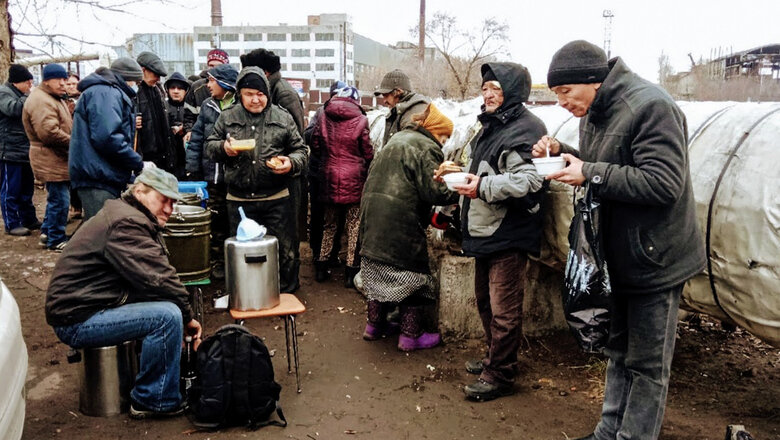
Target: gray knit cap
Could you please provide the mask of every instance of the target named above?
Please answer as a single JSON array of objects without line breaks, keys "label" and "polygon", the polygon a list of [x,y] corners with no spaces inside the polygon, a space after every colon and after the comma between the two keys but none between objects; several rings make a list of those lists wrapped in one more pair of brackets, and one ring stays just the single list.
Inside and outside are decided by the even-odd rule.
[{"label": "gray knit cap", "polygon": [[128,57],[121,57],[114,61],[110,66],[110,70],[119,75],[126,81],[141,81],[143,78],[141,67],[136,61]]},{"label": "gray knit cap", "polygon": [[602,83],[609,73],[608,61],[605,52],[599,47],[589,42],[582,40],[576,40],[566,44],[554,54],[548,71],[547,80],[548,87],[552,88],[560,85],[571,84]]},{"label": "gray knit cap", "polygon": [[151,52],[145,51],[138,54],[137,61],[139,65],[147,69],[160,76],[167,76],[167,71],[163,62],[159,56]]},{"label": "gray knit cap", "polygon": [[395,69],[384,76],[380,85],[374,92],[375,97],[376,96],[389,93],[396,89],[400,89],[408,92],[412,91],[412,89],[409,77],[399,69]]}]

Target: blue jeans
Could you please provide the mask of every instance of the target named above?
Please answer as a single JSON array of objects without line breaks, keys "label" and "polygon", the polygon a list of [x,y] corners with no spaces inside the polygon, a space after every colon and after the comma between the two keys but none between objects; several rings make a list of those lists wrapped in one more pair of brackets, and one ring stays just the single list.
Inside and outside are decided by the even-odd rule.
[{"label": "blue jeans", "polygon": [[666,291],[643,295],[623,295],[613,290],[612,312],[610,334],[605,353],[609,358],[606,375],[606,385],[601,420],[593,433],[598,440],[656,440],[660,433],[665,407],[676,334],[678,309],[683,284]]},{"label": "blue jeans", "polygon": [[6,232],[17,227],[31,225],[37,223],[35,208],[32,201],[34,190],[34,181],[33,172],[29,163],[21,163],[0,161],[0,204]]},{"label": "blue jeans", "polygon": [[70,201],[69,186],[69,181],[61,182],[46,182],[47,198],[47,204],[44,218],[40,232],[48,235],[47,246],[50,248],[66,240],[65,228],[67,224]]},{"label": "blue jeans", "polygon": [[74,348],[113,346],[129,340],[143,339],[139,370],[131,396],[132,400],[156,411],[168,411],[178,406],[182,399],[179,391],[181,346],[183,338],[183,326],[181,312],[177,306],[170,302],[144,302],[124,305],[116,308],[100,311],[82,323],[53,328],[56,334],[62,342]]},{"label": "blue jeans", "polygon": [[82,203],[83,217],[83,222],[96,215],[99,210],[103,207],[105,201],[118,198],[119,194],[115,194],[106,190],[98,188],[79,188],[77,191]]}]

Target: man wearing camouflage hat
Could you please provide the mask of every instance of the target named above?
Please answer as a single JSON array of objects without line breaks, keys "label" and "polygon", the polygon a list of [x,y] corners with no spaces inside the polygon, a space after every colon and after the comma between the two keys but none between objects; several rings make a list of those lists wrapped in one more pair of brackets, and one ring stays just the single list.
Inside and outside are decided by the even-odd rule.
[{"label": "man wearing camouflage hat", "polygon": [[430,99],[422,95],[413,92],[409,78],[403,71],[397,69],[387,73],[384,77],[380,85],[374,93],[375,96],[382,96],[386,106],[390,107],[390,114],[386,117],[385,130],[383,140],[383,145],[387,143],[391,136],[405,127],[411,120],[412,115],[424,112],[430,102]]},{"label": "man wearing camouflage hat", "polygon": [[74,348],[113,346],[131,340],[143,339],[139,370],[131,395],[130,417],[135,418],[168,417],[182,414],[186,406],[179,391],[181,345],[184,331],[198,340],[201,334],[201,325],[193,316],[186,290],[168,259],[161,233],[173,210],[174,201],[180,200],[177,180],[173,175],[158,168],[149,168],[141,173],[130,188],[118,199],[108,200],[96,216],[83,224],[75,233],[55,266],[46,296],[45,309],[47,320],[61,341]]}]

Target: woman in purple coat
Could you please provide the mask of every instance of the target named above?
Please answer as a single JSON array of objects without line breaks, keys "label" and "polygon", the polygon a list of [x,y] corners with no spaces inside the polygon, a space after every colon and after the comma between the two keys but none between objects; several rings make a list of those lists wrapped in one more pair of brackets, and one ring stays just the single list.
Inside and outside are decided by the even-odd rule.
[{"label": "woman in purple coat", "polygon": [[345,275],[345,287],[353,287],[353,279],[359,268],[359,264],[356,260],[356,252],[359,224],[359,210],[361,195],[368,171],[369,164],[373,157],[373,149],[369,136],[368,119],[359,104],[359,91],[353,87],[345,87],[325,104],[323,115],[313,135],[311,148],[321,159],[321,186],[320,199],[325,205],[325,223],[320,254],[315,266],[316,271],[315,278],[320,283],[328,278],[328,264],[339,220],[343,219],[348,238],[347,265]]}]

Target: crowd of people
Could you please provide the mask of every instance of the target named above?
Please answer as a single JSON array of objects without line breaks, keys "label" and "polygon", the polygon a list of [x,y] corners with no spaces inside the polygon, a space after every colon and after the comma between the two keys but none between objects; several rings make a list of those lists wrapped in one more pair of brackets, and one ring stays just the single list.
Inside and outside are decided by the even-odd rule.
[{"label": "crowd of people", "polygon": [[[199,338],[201,330],[187,303],[186,291],[168,261],[161,233],[178,198],[177,179],[206,180],[212,217],[214,277],[224,275],[221,246],[227,236],[236,234],[240,207],[279,240],[280,289],[287,293],[299,289],[300,227],[310,212],[309,237],[317,283],[326,281],[338,260],[342,233],[346,233],[345,285],[351,288],[359,271],[368,306],[363,338],[369,342],[397,334],[400,351],[429,349],[442,343],[436,324],[425,319],[425,310],[437,301],[437,284],[430,270],[426,232],[430,225],[444,229],[449,221],[461,230],[463,254],[476,260],[474,295],[487,340],[484,357],[465,361],[465,369],[478,377],[463,389],[468,399],[484,401],[510,395],[519,376],[518,352],[522,335],[523,300],[528,258],[540,252],[543,198],[549,180],[589,188],[601,204],[603,245],[612,289],[612,325],[605,353],[609,359],[602,418],[588,439],[657,439],[663,416],[675,338],[677,311],[684,282],[704,268],[704,249],[695,218],[684,115],[665,91],[634,74],[619,57],[608,60],[603,50],[585,41],[572,41],[554,54],[546,80],[562,107],[580,119],[579,149],[548,136],[545,124],[525,106],[533,82],[526,67],[513,62],[490,62],[481,66],[483,104],[479,131],[469,145],[464,181],[450,190],[434,171],[444,162],[443,146],[453,132],[453,123],[426,97],[414,91],[408,76],[399,69],[388,72],[375,92],[388,105],[382,150],[374,150],[359,90],[339,81],[333,83],[329,98],[304,129],[304,110],[297,93],[280,75],[280,57],[262,48],[241,56],[242,69],[237,72],[222,49],[208,52],[208,67],[194,82],[175,72],[161,85],[168,72],[159,56],[145,51],[135,59],[120,58],[81,80],[54,63],[43,67],[43,82],[32,90],[32,75],[21,65],[11,65],[8,83],[0,89],[0,160],[2,164],[2,211],[7,234],[22,236],[39,227],[47,248],[64,252],[55,268],[46,302],[46,318],[62,341],[74,347],[115,344],[130,339],[144,339],[140,370],[132,396],[132,417],[180,415],[185,405],[171,379],[179,377],[179,346],[183,331]],[[544,177],[537,172],[531,158],[548,155],[564,157],[567,167]],[[43,222],[38,222],[32,202],[33,177],[46,185],[47,201]],[[70,202],[79,198],[73,212],[82,212],[85,222],[68,242],[64,231]],[[250,139],[255,147],[240,149]]]}]

